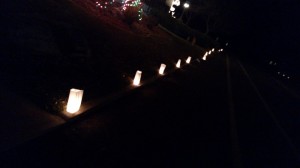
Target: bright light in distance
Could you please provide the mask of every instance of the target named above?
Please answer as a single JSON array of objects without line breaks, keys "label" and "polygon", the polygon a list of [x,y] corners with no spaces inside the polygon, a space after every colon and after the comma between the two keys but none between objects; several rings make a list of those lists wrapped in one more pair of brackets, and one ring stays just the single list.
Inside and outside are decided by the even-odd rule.
[{"label": "bright light in distance", "polygon": [[140,85],[141,75],[142,77],[142,71],[140,71],[138,70],[135,75],[135,77],[133,81],[133,85],[138,86]]},{"label": "bright light in distance", "polygon": [[280,72],[277,73],[280,74]]},{"label": "bright light in distance", "polygon": [[175,7],[173,6],[180,6],[180,0],[172,0],[172,4],[171,2],[169,13],[171,13],[172,17],[175,18],[177,18],[174,16],[175,12]]},{"label": "bright light in distance", "polygon": [[211,52],[211,51],[209,51],[208,53],[210,56]]},{"label": "bright light in distance", "polygon": [[159,74],[162,75],[164,74],[164,69],[165,71],[166,65],[165,64],[161,64],[159,71]]},{"label": "bright light in distance", "polygon": [[67,107],[66,111],[70,113],[76,113],[80,108],[82,100],[83,94],[83,90],[76,89],[72,88],[73,89],[70,89],[69,97],[68,100]]},{"label": "bright light in distance", "polygon": [[187,64],[189,64],[191,60],[191,57],[189,56],[186,61]]},{"label": "bright light in distance", "polygon": [[188,3],[184,3],[184,8],[189,8],[190,5]]},{"label": "bright light in distance", "polygon": [[215,49],[213,47],[212,51],[213,53]]},{"label": "bright light in distance", "polygon": [[176,67],[179,68],[180,68],[181,60],[180,58],[177,62]]}]

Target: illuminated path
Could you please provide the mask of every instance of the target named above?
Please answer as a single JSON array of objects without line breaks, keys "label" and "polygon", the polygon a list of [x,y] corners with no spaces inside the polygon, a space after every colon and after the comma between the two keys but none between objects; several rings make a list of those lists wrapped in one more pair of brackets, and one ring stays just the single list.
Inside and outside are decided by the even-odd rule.
[{"label": "illuminated path", "polygon": [[261,73],[250,66],[245,65],[234,59],[227,59],[222,56],[206,62],[196,63],[179,70],[152,83],[135,90],[112,104],[100,108],[68,124],[45,135],[2,154],[0,161],[0,167],[85,167],[219,167],[284,167],[295,167],[298,163],[298,153],[300,145],[299,99],[293,96],[285,90],[270,77]]}]

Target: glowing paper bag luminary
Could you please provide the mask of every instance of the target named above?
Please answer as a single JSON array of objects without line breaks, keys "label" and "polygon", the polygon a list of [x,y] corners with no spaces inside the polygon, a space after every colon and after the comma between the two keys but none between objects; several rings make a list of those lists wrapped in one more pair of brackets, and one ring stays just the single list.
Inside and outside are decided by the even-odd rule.
[{"label": "glowing paper bag luminary", "polygon": [[191,60],[191,57],[189,56],[186,61],[187,64],[189,64]]},{"label": "glowing paper bag luminary", "polygon": [[206,60],[207,55],[207,51],[204,56],[203,55],[202,60]]},{"label": "glowing paper bag luminary", "polygon": [[68,100],[67,107],[66,111],[70,113],[76,113],[80,108],[82,100],[83,94],[83,90],[76,89],[72,88],[70,91]]},{"label": "glowing paper bag luminary", "polygon": [[180,68],[181,60],[182,59],[179,59],[176,65],[177,68]]},{"label": "glowing paper bag luminary", "polygon": [[164,74],[164,69],[165,71],[166,65],[165,64],[161,64],[159,71],[159,74],[162,75]]},{"label": "glowing paper bag luminary", "polygon": [[142,71],[140,71],[138,70],[135,75],[135,77],[133,81],[133,85],[138,86],[140,85],[141,75],[142,75]]}]

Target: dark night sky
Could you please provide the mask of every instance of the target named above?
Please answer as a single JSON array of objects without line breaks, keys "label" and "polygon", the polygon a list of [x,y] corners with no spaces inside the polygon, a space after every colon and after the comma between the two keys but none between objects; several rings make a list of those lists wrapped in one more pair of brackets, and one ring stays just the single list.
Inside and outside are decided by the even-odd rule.
[{"label": "dark night sky", "polygon": [[[260,41],[265,44],[269,46],[270,45],[278,46],[278,43],[284,43],[285,40],[290,42],[294,41],[293,37],[299,36],[299,19],[297,9],[296,1],[288,0],[266,0],[259,3],[255,3],[255,1],[245,3],[241,5],[236,14],[235,18],[231,22],[236,31],[234,35],[241,37],[245,37],[250,38],[250,41],[254,41],[256,42]],[[236,20],[236,23],[233,22]]]},{"label": "dark night sky", "polygon": [[243,53],[245,57],[267,59],[278,59],[279,61],[283,61],[297,69],[299,65],[300,47],[300,4],[298,0],[244,0],[219,0],[227,6],[225,13],[229,16],[226,16],[226,32],[229,32],[232,39],[234,49],[239,50]]}]

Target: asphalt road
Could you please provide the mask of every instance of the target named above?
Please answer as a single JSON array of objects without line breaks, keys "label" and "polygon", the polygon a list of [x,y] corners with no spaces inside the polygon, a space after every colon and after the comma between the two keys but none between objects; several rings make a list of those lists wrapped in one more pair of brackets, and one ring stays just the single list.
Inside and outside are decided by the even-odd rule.
[{"label": "asphalt road", "polygon": [[194,61],[192,65],[187,66],[133,91],[114,102],[90,112],[86,115],[63,126],[53,130],[44,135],[1,154],[0,167],[136,167],[250,167],[280,167],[287,168],[300,166],[299,153],[300,138],[299,130],[299,98],[283,87],[271,77],[235,59],[221,55],[204,62]]}]

